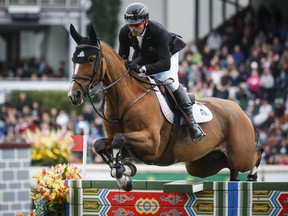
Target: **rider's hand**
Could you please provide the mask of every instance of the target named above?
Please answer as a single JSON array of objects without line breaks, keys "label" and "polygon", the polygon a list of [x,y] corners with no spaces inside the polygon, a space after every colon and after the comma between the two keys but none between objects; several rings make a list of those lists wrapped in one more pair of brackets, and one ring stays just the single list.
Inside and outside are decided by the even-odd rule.
[{"label": "rider's hand", "polygon": [[139,65],[132,61],[128,61],[127,64],[129,69],[133,70],[137,73],[140,73],[140,69]]}]

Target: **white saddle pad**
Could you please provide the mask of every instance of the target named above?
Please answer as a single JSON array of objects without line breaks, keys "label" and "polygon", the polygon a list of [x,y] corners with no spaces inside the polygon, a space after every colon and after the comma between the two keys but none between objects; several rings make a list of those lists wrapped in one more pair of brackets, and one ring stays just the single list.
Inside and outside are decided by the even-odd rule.
[{"label": "white saddle pad", "polygon": [[[213,116],[212,112],[203,104],[199,102],[195,101],[195,104],[194,104],[192,109],[194,118],[197,124],[198,123],[202,123],[207,122],[212,120]],[[174,114],[168,105],[168,104],[165,97],[162,94],[157,86],[155,88],[156,91],[155,92],[160,104],[163,114],[167,120],[171,123],[173,123],[174,118]],[[181,118],[181,125],[185,124],[185,122],[184,118]],[[155,83],[155,81],[149,77],[148,77],[151,83]]]}]

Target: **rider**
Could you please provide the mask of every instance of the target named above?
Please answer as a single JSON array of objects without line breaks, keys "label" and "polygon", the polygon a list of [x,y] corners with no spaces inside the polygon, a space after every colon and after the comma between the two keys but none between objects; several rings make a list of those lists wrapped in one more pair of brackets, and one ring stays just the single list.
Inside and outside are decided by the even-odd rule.
[{"label": "rider", "polygon": [[143,3],[132,3],[126,8],[124,16],[125,21],[127,24],[121,28],[119,35],[119,55],[126,60],[129,56],[131,46],[134,50],[132,61],[128,63],[130,68],[142,75],[153,75],[161,72],[162,79],[173,78],[174,82],[168,85],[177,101],[188,118],[189,130],[192,140],[196,143],[206,135],[202,130],[200,126],[195,122],[192,111],[192,104],[186,92],[179,83],[178,75],[179,59],[179,51],[183,49],[186,45],[184,41],[179,36],[169,32],[160,24],[157,22],[149,19],[149,14],[148,9]]}]

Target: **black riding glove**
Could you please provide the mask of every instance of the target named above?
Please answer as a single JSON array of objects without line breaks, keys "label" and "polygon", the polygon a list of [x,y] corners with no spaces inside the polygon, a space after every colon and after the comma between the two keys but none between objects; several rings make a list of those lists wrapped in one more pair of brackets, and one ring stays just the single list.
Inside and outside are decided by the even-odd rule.
[{"label": "black riding glove", "polygon": [[129,69],[133,70],[137,73],[140,73],[139,69],[140,69],[139,65],[132,61],[128,61],[127,64]]}]

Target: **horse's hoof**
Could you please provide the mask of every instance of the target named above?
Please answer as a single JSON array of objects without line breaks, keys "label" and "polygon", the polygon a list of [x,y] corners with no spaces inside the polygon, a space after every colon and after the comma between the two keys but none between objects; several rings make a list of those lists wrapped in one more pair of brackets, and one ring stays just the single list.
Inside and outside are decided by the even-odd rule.
[{"label": "horse's hoof", "polygon": [[126,180],[125,185],[122,186],[122,189],[126,191],[131,191],[133,187],[132,180],[133,179],[129,176],[126,176]]},{"label": "horse's hoof", "polygon": [[240,178],[238,177],[234,179],[230,179],[230,181],[240,181]]},{"label": "horse's hoof", "polygon": [[258,175],[256,174],[251,175],[253,174],[249,174],[247,177],[247,181],[255,181],[253,182],[257,181]]},{"label": "horse's hoof", "polygon": [[123,174],[124,174],[125,170],[124,166],[121,164],[115,164],[117,165],[113,165],[111,170],[110,175],[114,178],[122,178]]},{"label": "horse's hoof", "polygon": [[130,176],[132,177],[137,173],[137,169],[135,165],[129,162],[125,162],[124,165],[128,166],[130,168],[131,172]]}]

